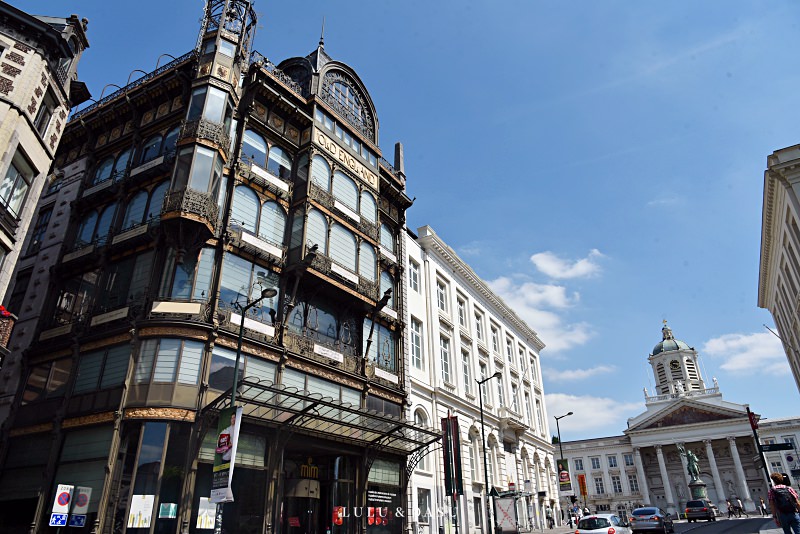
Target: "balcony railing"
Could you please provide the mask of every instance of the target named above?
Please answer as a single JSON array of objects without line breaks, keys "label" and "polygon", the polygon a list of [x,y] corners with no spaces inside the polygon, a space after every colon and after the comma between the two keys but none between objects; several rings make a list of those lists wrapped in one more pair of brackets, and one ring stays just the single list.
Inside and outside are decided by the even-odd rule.
[{"label": "balcony railing", "polygon": [[717,394],[719,393],[719,387],[714,387],[712,388],[707,388],[700,390],[691,390],[682,392],[659,395],[645,397],[646,403],[658,402],[687,397],[693,397]]},{"label": "balcony railing", "polygon": [[223,124],[213,122],[202,118],[197,120],[184,123],[179,136],[179,140],[190,138],[193,139],[203,139],[211,141],[215,144],[227,155],[230,149],[230,138]]},{"label": "balcony railing", "polygon": [[258,52],[256,51],[251,52],[250,61],[251,64],[256,63],[260,65],[261,67],[284,85],[297,94],[305,98],[309,93],[308,88],[300,85],[278,68],[267,58]]},{"label": "balcony railing", "polygon": [[218,223],[219,211],[219,207],[215,199],[211,194],[190,189],[181,190],[169,192],[165,197],[162,212],[162,222],[177,217],[195,219],[208,227],[212,234],[216,234]]}]

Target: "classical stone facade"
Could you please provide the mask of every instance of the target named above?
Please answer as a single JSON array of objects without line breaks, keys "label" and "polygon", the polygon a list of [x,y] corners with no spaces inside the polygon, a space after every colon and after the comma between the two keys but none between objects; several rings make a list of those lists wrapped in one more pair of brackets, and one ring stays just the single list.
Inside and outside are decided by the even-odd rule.
[{"label": "classical stone facade", "polygon": [[[553,453],[544,398],[540,357],[544,344],[533,329],[524,323],[429,226],[424,226],[415,235],[407,234],[408,313],[406,317],[411,393],[411,409],[418,424],[436,425],[449,414],[457,417],[459,422],[464,493],[459,499],[457,514],[460,532],[486,532],[486,481],[509,498],[499,520],[516,522],[523,531],[542,527],[546,507],[558,507]],[[416,457],[411,484],[410,507],[416,511],[414,526],[420,534],[435,534],[441,526],[452,527],[450,500],[444,494],[444,468],[441,448]],[[483,436],[486,440],[486,472],[483,461]],[[484,411],[483,430],[481,424],[481,403]],[[486,380],[481,388],[476,380]]]},{"label": "classical stone facade", "polygon": [[[706,485],[709,498],[724,511],[726,499],[741,499],[747,510],[754,510],[760,498],[766,499],[768,485],[748,416],[747,405],[724,401],[716,378],[708,385],[701,374],[696,350],[676,338],[665,324],[660,341],[649,356],[655,382],[655,392],[644,390],[646,411],[628,420],[628,426],[623,435],[564,442],[564,455],[569,459],[576,496],[593,510],[627,511],[644,504],[658,506],[673,514],[681,513],[687,500],[692,498],[686,458],[680,449],[693,452],[698,459],[699,477]],[[762,442],[792,442],[792,451],[766,453],[770,469],[790,473],[798,480],[796,443],[800,419],[776,420],[761,420],[759,432]]]}]

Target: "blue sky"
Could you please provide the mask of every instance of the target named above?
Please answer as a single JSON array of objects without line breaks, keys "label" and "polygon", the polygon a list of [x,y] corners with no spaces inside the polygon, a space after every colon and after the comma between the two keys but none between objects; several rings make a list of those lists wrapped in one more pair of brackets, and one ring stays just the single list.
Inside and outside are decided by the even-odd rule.
[{"label": "blue sky", "polygon": [[[276,62],[314,50],[324,16],[326,52],[356,69],[377,106],[383,152],[391,160],[395,141],[404,142],[409,196],[417,198],[407,217],[410,229],[429,224],[537,331],[548,347],[541,353],[552,432],[553,415],[576,412],[560,426],[564,440],[619,434],[644,407],[642,387],[654,391],[647,356],[661,337],[662,320],[667,319],[677,338],[698,349],[706,383],[716,376],[726,400],[748,404],[765,418],[799,415],[797,391],[779,343],[762,325],[773,326],[769,313],[756,307],[763,180],[767,154],[799,142],[797,103],[800,6],[790,1],[621,2],[551,1],[321,1],[255,2],[260,19],[255,49]],[[153,70],[161,53],[177,56],[194,48],[203,7],[201,0],[127,1],[11,1],[26,12],[88,18],[90,45],[78,73],[98,100],[105,84],[125,85],[133,69]]]}]

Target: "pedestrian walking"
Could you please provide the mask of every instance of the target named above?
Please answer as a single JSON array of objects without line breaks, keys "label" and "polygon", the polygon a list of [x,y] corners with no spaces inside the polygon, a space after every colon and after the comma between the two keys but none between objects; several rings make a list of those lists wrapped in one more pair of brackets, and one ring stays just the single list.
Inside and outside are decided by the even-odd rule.
[{"label": "pedestrian walking", "polygon": [[794,489],[787,485],[783,484],[784,479],[782,473],[774,472],[769,476],[773,483],[773,487],[768,491],[768,498],[772,512],[772,515],[777,525],[783,529],[784,534],[800,534],[800,514],[797,513],[800,508],[800,501],[798,501],[798,496]]},{"label": "pedestrian walking", "polygon": [[734,514],[734,507],[730,500],[726,500],[727,511],[729,519],[733,518]]},{"label": "pedestrian walking", "polygon": [[749,514],[747,512],[744,508],[741,499],[737,497],[736,499],[737,505],[737,513],[738,517],[741,517],[743,513],[745,517],[749,518]]}]

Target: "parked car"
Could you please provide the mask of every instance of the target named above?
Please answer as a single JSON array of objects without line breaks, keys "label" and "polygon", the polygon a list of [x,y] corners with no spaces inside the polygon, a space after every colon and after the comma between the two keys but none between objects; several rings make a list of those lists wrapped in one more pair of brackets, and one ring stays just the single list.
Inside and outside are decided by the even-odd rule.
[{"label": "parked car", "polygon": [[692,522],[698,519],[704,519],[710,521],[716,521],[716,517],[720,515],[718,508],[710,500],[704,499],[697,500],[691,500],[687,502],[685,510],[685,515],[688,522]]},{"label": "parked car", "polygon": [[613,514],[595,514],[582,517],[578,523],[576,534],[631,534],[631,531],[626,521]]},{"label": "parked car", "polygon": [[672,518],[664,510],[657,507],[641,507],[632,511],[630,518],[630,528],[633,533],[648,532],[656,532],[664,534],[675,532]]}]

